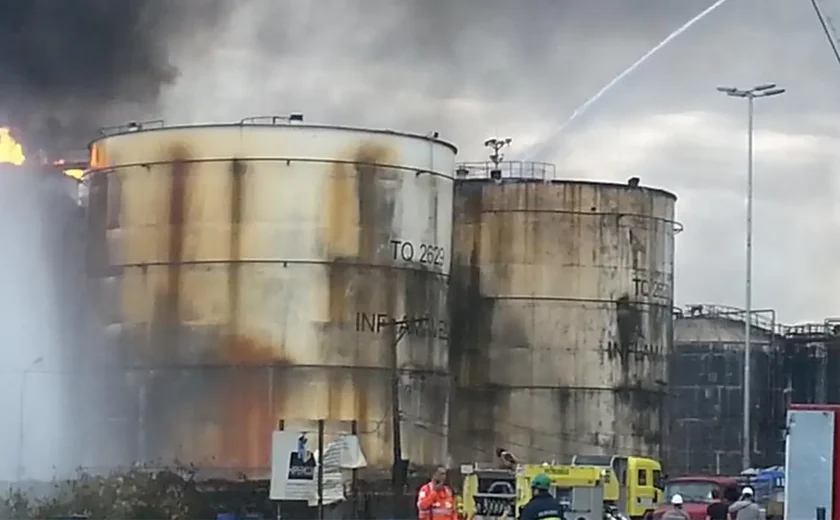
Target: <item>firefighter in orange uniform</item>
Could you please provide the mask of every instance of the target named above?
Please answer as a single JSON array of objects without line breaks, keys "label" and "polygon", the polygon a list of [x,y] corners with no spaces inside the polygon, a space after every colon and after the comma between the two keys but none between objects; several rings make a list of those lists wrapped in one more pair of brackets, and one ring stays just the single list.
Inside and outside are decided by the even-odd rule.
[{"label": "firefighter in orange uniform", "polygon": [[446,483],[447,470],[440,465],[435,471],[430,482],[422,486],[419,491],[417,500],[418,520],[457,520],[457,514],[454,495],[452,490]]}]

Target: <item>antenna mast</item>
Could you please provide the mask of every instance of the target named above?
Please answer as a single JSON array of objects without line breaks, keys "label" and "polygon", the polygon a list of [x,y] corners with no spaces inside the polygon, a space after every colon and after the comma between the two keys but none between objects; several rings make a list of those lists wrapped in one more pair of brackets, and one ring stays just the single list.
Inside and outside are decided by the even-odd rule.
[{"label": "antenna mast", "polygon": [[501,170],[500,165],[504,158],[504,154],[500,153],[502,149],[510,145],[512,138],[489,138],[484,141],[484,146],[492,150],[492,154],[488,157],[493,164],[490,175],[493,180],[500,181],[501,179]]}]

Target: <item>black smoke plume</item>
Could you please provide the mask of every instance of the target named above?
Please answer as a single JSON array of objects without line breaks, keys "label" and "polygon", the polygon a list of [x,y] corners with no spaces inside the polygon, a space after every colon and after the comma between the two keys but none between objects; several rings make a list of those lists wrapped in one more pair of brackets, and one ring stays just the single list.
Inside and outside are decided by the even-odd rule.
[{"label": "black smoke plume", "polygon": [[87,132],[104,123],[104,113],[115,105],[152,106],[163,88],[177,77],[178,71],[172,60],[174,48],[188,40],[209,34],[222,18],[222,0],[0,0],[0,126],[6,118],[26,133]]}]

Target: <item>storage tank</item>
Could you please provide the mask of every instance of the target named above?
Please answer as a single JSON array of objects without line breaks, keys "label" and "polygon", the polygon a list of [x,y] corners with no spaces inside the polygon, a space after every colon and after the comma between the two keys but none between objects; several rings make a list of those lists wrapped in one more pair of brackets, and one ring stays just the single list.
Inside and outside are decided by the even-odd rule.
[{"label": "storage tank", "polygon": [[[687,306],[676,314],[674,347],[669,364],[671,432],[669,438],[668,467],[681,473],[736,473],[741,470],[743,420],[744,310],[716,304],[696,304]],[[751,354],[751,461],[756,468],[784,464],[784,437],[778,433],[785,428],[787,408],[791,402],[812,404],[838,402],[838,387],[828,375],[838,369],[838,335],[834,329],[836,321],[785,326],[779,325],[774,309],[753,309],[752,314]]]},{"label": "storage tank", "polygon": [[453,367],[457,388],[453,428],[469,440],[451,447],[460,459],[485,460],[499,448],[511,450],[523,461],[568,460],[575,454],[630,454],[660,456],[665,425],[666,357],[672,343],[674,237],[680,226],[674,221],[675,195],[662,190],[638,186],[636,180],[622,184],[559,180],[549,164],[507,162],[460,165],[456,188],[453,273]]},{"label": "storage tank", "polygon": [[[668,442],[668,468],[680,474],[738,474],[741,470],[743,416],[744,310],[725,306],[704,304],[688,306],[676,314],[673,350],[669,360],[669,414],[671,426]],[[786,410],[784,388],[787,382],[778,377],[778,348],[783,338],[773,333],[777,326],[774,310],[754,310],[751,339],[752,403],[751,419],[754,451],[751,458],[758,467],[776,464],[773,457],[783,445],[777,422],[783,425]],[[768,441],[775,446],[771,450]]]},{"label": "storage tank", "polygon": [[253,478],[268,474],[271,433],[282,419],[285,428],[315,433],[317,419],[326,419],[326,435],[349,431],[354,420],[370,466],[392,467],[392,376],[396,343],[402,456],[421,466],[442,463],[447,453],[449,386],[447,305],[455,146],[435,138],[388,131],[302,124],[274,117],[227,124],[192,126],[135,125],[112,132],[91,144],[89,276],[100,297],[99,313],[107,331],[108,349],[119,353],[127,389],[123,398],[133,433],[126,449],[131,460],[191,463],[203,468],[240,471]]}]

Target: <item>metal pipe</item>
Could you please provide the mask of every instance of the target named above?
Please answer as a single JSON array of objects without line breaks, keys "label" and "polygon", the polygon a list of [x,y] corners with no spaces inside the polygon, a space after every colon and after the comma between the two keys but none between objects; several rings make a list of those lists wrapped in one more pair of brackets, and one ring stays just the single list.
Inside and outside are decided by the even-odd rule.
[{"label": "metal pipe", "polygon": [[748,154],[747,177],[746,248],[745,291],[745,324],[743,383],[743,414],[742,467],[747,470],[751,465],[751,357],[752,283],[752,251],[754,182],[753,177],[753,139],[754,117],[754,95],[748,95]]},{"label": "metal pipe", "polygon": [[[356,520],[358,516],[358,501],[357,496],[358,482],[357,469],[354,467],[351,471],[351,492],[352,514],[352,519]],[[358,423],[355,418],[351,423],[351,433],[354,437],[358,435]]]},{"label": "metal pipe", "polygon": [[408,331],[408,327],[404,321],[400,322],[396,321],[393,324],[398,327],[397,333],[392,345],[392,361],[391,365],[392,371],[391,377],[392,407],[391,413],[392,417],[393,467],[393,483],[396,489],[399,481],[397,473],[402,461],[401,434],[400,402],[399,399],[399,376],[398,347],[399,343]]},{"label": "metal pipe", "polygon": [[324,520],[324,464],[325,420],[321,418],[318,422],[318,455],[317,478],[317,496],[318,520]]}]

